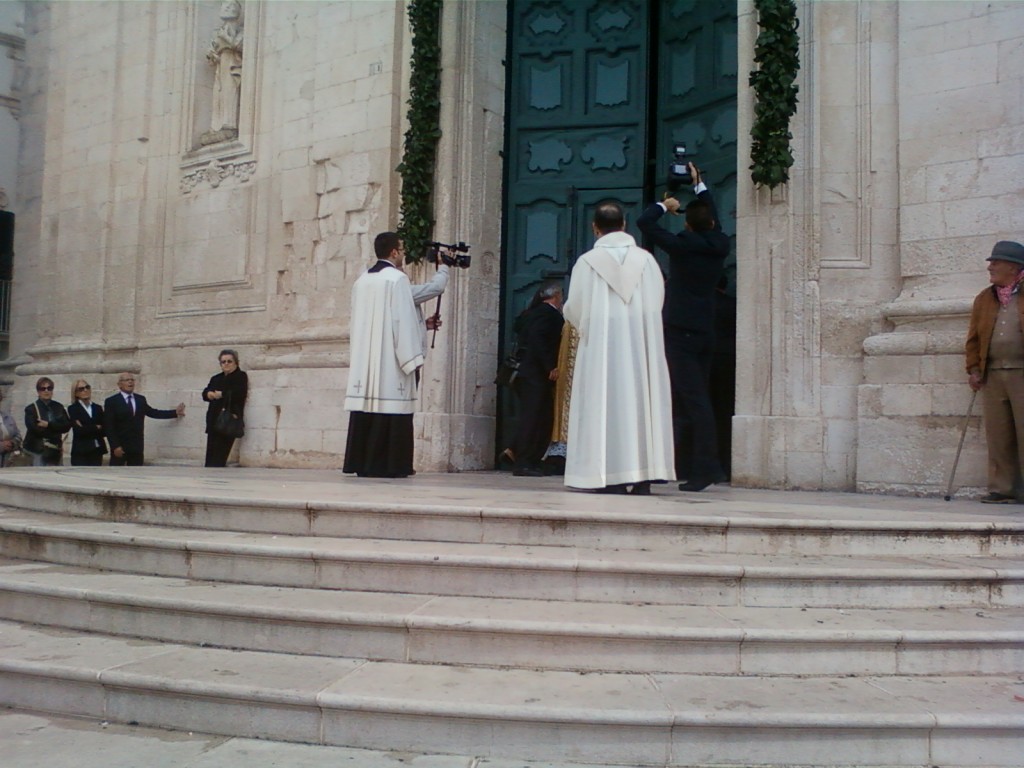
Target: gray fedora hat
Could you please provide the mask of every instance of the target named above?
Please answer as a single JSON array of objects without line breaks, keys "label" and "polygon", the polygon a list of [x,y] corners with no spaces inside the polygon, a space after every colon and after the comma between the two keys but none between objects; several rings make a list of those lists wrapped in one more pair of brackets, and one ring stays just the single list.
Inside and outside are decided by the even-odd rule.
[{"label": "gray fedora hat", "polygon": [[993,247],[991,256],[987,259],[988,261],[997,260],[1007,261],[1024,266],[1024,246],[1019,243],[1011,241],[999,241]]}]

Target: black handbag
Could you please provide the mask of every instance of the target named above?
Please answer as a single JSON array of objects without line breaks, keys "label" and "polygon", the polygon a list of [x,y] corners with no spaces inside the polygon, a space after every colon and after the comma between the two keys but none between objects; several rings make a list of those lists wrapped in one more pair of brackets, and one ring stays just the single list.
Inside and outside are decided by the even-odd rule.
[{"label": "black handbag", "polygon": [[243,437],[245,433],[244,421],[242,417],[234,415],[230,410],[231,400],[231,392],[229,392],[227,403],[223,409],[219,412],[215,418],[213,426],[213,431],[218,434],[237,439]]}]

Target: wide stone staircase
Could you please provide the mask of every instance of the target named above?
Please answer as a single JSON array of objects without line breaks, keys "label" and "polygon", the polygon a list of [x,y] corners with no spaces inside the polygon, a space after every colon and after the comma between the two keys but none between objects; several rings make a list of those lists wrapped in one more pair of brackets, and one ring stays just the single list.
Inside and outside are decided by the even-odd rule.
[{"label": "wide stone staircase", "polygon": [[296,471],[78,468],[7,470],[0,474],[0,706],[231,736],[386,750],[630,766],[1018,766],[1024,764],[1024,515],[1016,509],[895,499],[824,505],[715,492],[686,496],[665,485],[651,499],[566,493],[554,478],[538,481],[526,492],[521,480],[491,473],[417,477],[405,483],[344,480],[335,474]]}]

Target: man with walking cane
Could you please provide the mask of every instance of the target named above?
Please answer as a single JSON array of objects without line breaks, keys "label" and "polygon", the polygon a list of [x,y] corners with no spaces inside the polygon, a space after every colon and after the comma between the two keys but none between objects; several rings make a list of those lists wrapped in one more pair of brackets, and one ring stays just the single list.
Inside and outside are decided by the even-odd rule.
[{"label": "man with walking cane", "polygon": [[1024,245],[1010,241],[998,241],[993,248],[988,267],[991,285],[978,294],[973,305],[966,344],[966,369],[972,391],[981,391],[988,453],[988,494],[980,500],[990,504],[1017,503],[1023,491],[1024,462],[1024,303],[1019,295],[1024,278]]}]

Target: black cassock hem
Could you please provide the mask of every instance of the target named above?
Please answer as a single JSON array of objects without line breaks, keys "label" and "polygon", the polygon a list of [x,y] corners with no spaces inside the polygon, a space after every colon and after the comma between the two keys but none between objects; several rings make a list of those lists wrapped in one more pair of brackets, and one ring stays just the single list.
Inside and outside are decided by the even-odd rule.
[{"label": "black cassock hem", "polygon": [[413,474],[413,414],[382,414],[355,411],[351,412],[343,472],[356,474],[361,477],[372,477],[395,478],[406,477]]}]

